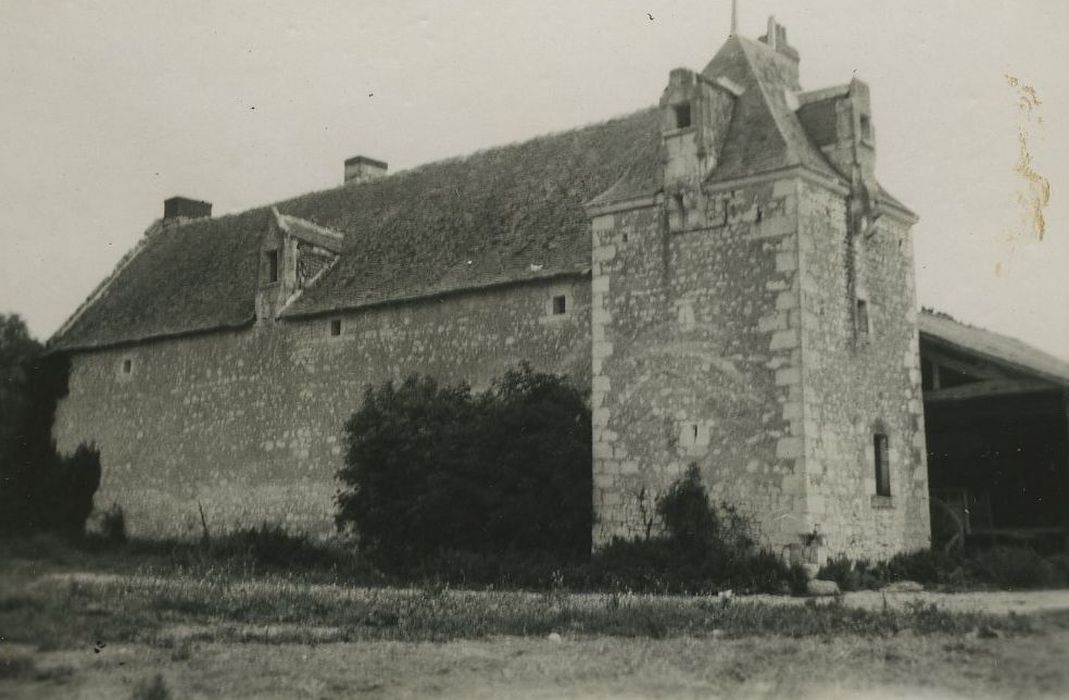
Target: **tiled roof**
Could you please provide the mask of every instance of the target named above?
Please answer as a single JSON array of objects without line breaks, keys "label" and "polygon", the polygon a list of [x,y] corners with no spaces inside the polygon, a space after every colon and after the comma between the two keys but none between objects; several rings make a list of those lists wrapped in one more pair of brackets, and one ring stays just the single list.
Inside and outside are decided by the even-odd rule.
[{"label": "tiled roof", "polygon": [[1069,387],[1069,363],[1013,338],[964,324],[940,314],[923,312],[918,315],[918,324],[922,340],[928,340],[970,353],[1023,372]]},{"label": "tiled roof", "polygon": [[[585,273],[590,267],[590,233],[584,202],[615,202],[655,194],[662,188],[663,157],[658,108],[650,108],[606,122],[431,164],[379,179],[304,195],[275,204],[279,225],[301,238],[340,254],[335,265],[297,298],[282,314],[292,317],[556,275]],[[63,349],[94,347],[251,323],[254,317],[259,245],[274,215],[270,206],[238,214],[167,227],[149,235],[53,339],[53,347]],[[734,86],[737,101],[712,181],[722,181],[799,166],[836,180],[842,179],[808,139],[786,96],[799,90],[795,74],[766,44],[732,36],[703,71],[704,76]]]},{"label": "tiled roof", "polygon": [[[584,203],[610,187],[627,171],[654,185],[659,164],[660,139],[656,109],[651,108],[607,122],[428,165],[378,180],[304,195],[275,205],[283,222],[299,236],[333,249],[330,231],[345,235],[338,263],[284,313],[290,316],[416,297],[497,283],[584,272],[590,267],[590,239]],[[246,324],[254,319],[259,247],[273,215],[269,206],[234,215],[192,221],[155,231],[51,342],[55,349],[89,348]]]}]

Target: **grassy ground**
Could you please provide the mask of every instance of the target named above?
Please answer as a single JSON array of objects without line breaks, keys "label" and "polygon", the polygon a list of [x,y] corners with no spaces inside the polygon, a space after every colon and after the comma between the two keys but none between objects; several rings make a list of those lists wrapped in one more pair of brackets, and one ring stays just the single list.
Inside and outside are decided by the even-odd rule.
[{"label": "grassy ground", "polygon": [[1069,685],[1069,609],[1046,601],[1044,612],[1026,615],[993,614],[964,608],[953,612],[925,601],[871,600],[860,608],[838,599],[809,604],[766,597],[754,600],[550,592],[458,591],[437,587],[403,589],[362,586],[289,572],[263,572],[206,562],[194,567],[165,567],[162,559],[50,549],[48,556],[29,558],[25,550],[7,548],[0,563],[0,697],[163,697],[234,697],[554,697],[835,696],[908,692],[920,696],[1064,696]]}]

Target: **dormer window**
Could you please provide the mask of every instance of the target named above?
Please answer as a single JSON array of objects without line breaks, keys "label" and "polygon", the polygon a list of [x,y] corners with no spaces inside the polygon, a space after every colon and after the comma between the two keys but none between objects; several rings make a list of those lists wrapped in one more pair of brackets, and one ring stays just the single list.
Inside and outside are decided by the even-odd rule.
[{"label": "dormer window", "polygon": [[682,103],[673,107],[675,116],[675,122],[676,128],[685,128],[691,126],[691,107],[690,103]]},{"label": "dormer window", "polygon": [[278,250],[270,250],[265,252],[267,271],[267,279],[268,283],[275,283],[279,281],[279,255]]}]

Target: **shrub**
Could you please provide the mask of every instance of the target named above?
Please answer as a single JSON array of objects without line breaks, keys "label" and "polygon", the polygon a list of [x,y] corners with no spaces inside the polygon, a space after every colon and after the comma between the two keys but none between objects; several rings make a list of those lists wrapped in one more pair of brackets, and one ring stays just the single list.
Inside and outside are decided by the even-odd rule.
[{"label": "shrub", "polygon": [[137,684],[133,690],[132,695],[132,700],[170,700],[171,694],[161,673],[156,673],[153,677],[144,679]]},{"label": "shrub", "polygon": [[827,560],[817,573],[816,578],[835,581],[842,591],[854,591],[878,589],[887,583],[886,577],[887,573],[886,566],[873,566],[869,561],[864,559],[854,561],[843,555]]},{"label": "shrub", "polygon": [[391,383],[367,389],[362,407],[348,420],[346,464],[337,474],[346,488],[337,495],[336,524],[340,530],[354,529],[358,534],[361,550],[383,567],[399,570],[420,568],[420,562],[442,552],[464,552],[476,554],[551,553],[566,561],[585,558],[590,548],[592,498],[589,411],[582,395],[565,378],[536,372],[524,364],[495,381],[489,390],[474,396],[467,385],[442,386],[430,377],[411,376],[399,385]]},{"label": "shrub", "polygon": [[804,591],[806,581],[805,569],[800,566],[790,566],[772,551],[756,549],[748,521],[731,506],[723,504],[719,513],[711,504],[697,464],[690,464],[684,474],[657,500],[657,511],[665,525],[664,536],[631,541],[615,539],[594,556],[591,578],[603,587],[608,584],[640,591],[706,593],[728,588],[748,592],[784,593]]},{"label": "shrub", "polygon": [[112,504],[112,506],[103,513],[101,519],[101,535],[105,541],[111,544],[124,544],[127,540],[127,535],[124,510],[117,504]]},{"label": "shrub", "polygon": [[991,583],[1003,588],[1032,588],[1056,585],[1058,577],[1052,566],[1033,550],[1017,547],[994,547],[987,550],[983,550],[970,557],[966,567],[969,577],[982,581]]},{"label": "shrub", "polygon": [[681,479],[677,480],[657,501],[656,510],[663,522],[671,540],[679,546],[692,552],[701,552],[706,551],[718,542],[719,526],[717,515],[711,505],[697,464],[691,463]]},{"label": "shrub", "polygon": [[66,395],[70,361],[63,355],[43,355],[43,348],[30,337],[20,317],[0,315],[0,532],[51,532],[77,537],[84,533],[85,522],[92,509],[92,499],[100,480],[99,452],[92,445],[80,444],[73,454],[64,456],[58,453],[51,435],[57,401]]}]

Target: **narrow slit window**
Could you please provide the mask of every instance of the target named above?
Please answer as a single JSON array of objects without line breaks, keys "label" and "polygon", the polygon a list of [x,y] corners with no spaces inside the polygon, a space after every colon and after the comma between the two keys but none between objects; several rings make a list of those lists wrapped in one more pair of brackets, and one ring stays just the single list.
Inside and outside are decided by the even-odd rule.
[{"label": "narrow slit window", "polygon": [[690,103],[685,103],[674,106],[676,128],[683,128],[691,126],[691,107]]},{"label": "narrow slit window", "polygon": [[674,204],[678,219],[680,229],[687,227],[687,214],[684,196],[683,194],[675,194],[673,197]]},{"label": "narrow slit window", "polygon": [[567,311],[567,300],[565,295],[558,295],[553,297],[552,302],[552,311],[553,315],[564,315]]},{"label": "narrow slit window", "polygon": [[888,439],[886,434],[878,433],[873,435],[873,446],[876,488],[876,495],[887,497],[891,496],[889,454]]},{"label": "narrow slit window", "polygon": [[336,337],[341,335],[342,323],[340,319],[333,319],[330,323],[330,335]]},{"label": "narrow slit window", "polygon": [[856,329],[859,336],[868,336],[870,331],[870,321],[867,301],[863,299],[856,299]]},{"label": "narrow slit window", "polygon": [[122,367],[122,372],[125,374],[130,374],[132,371],[132,359],[127,358],[123,360]]},{"label": "narrow slit window", "polygon": [[267,275],[269,283],[273,283],[278,282],[279,276],[279,258],[277,250],[271,250],[266,252]]},{"label": "narrow slit window", "polygon": [[872,130],[871,117],[865,113],[860,116],[861,139],[865,141],[872,141]]}]

